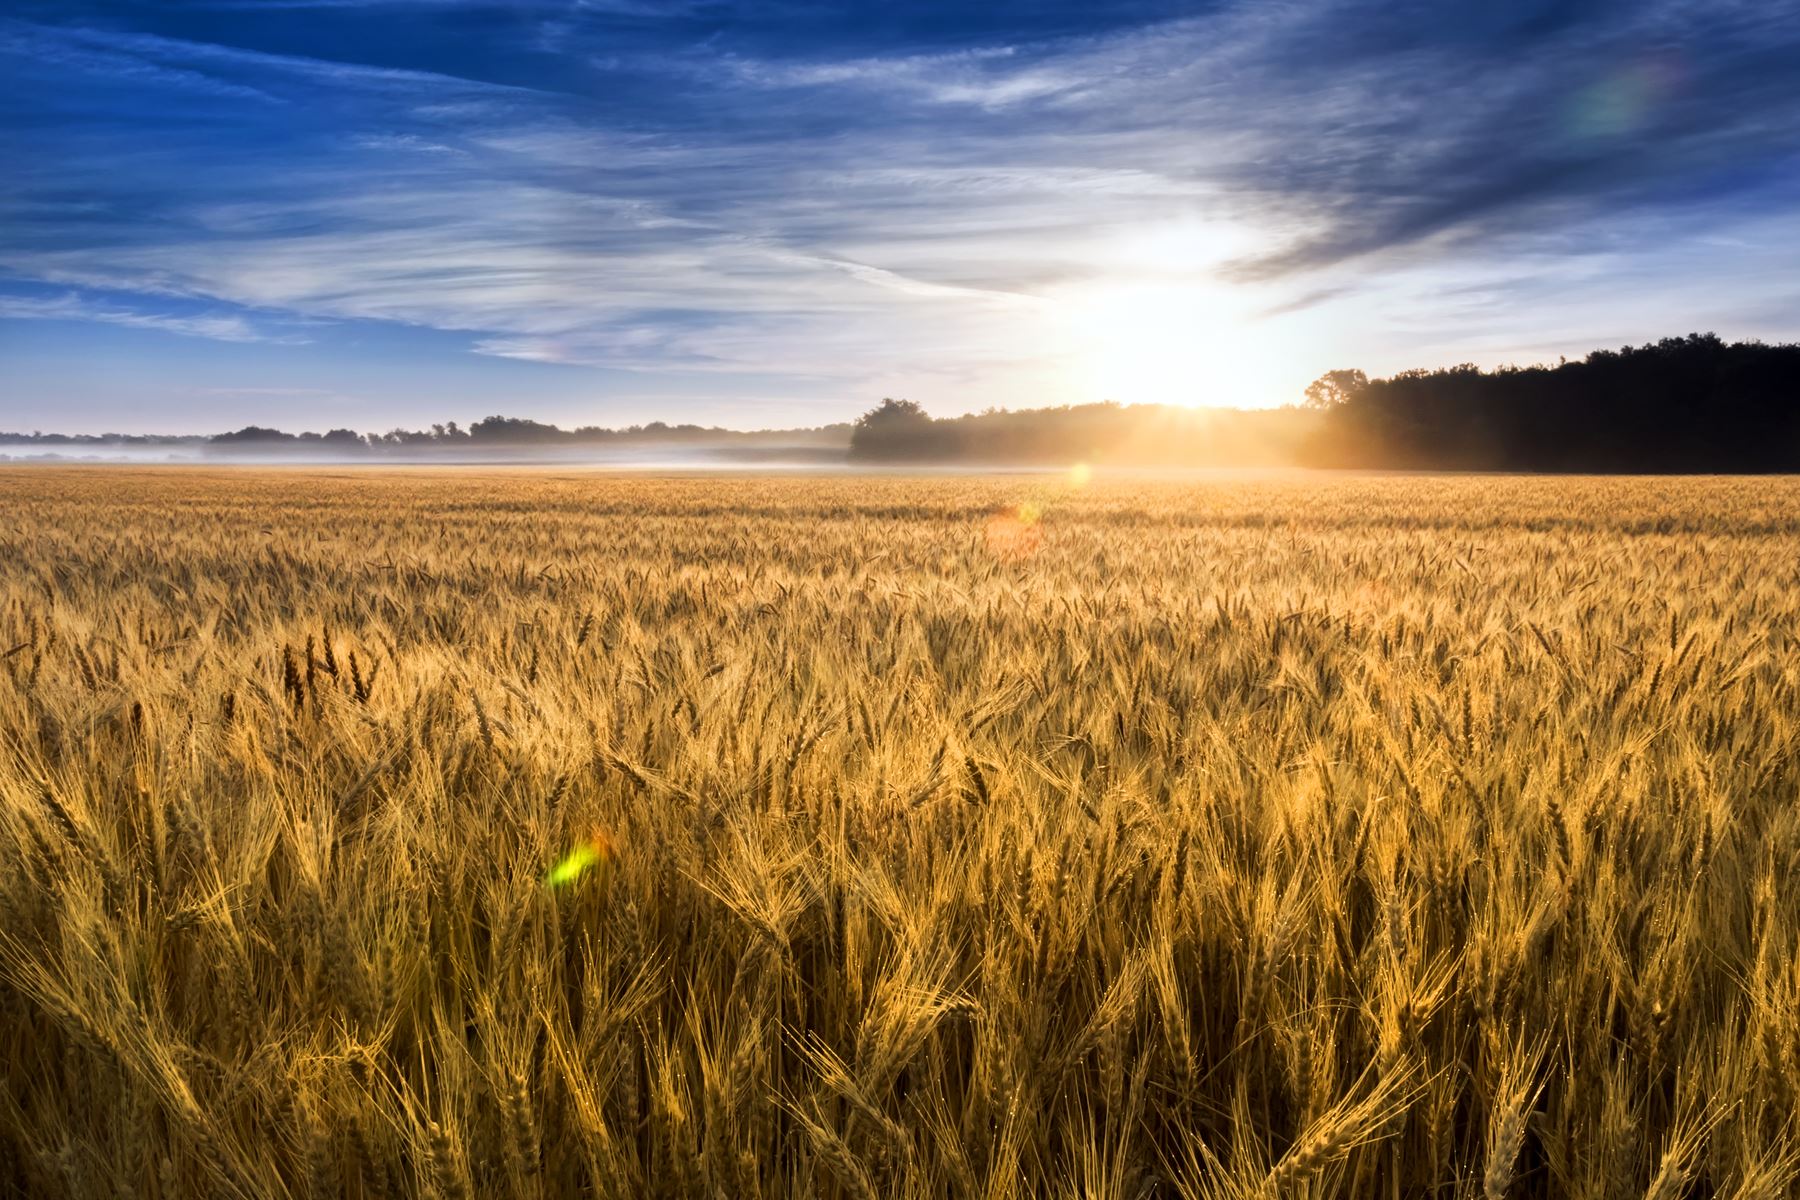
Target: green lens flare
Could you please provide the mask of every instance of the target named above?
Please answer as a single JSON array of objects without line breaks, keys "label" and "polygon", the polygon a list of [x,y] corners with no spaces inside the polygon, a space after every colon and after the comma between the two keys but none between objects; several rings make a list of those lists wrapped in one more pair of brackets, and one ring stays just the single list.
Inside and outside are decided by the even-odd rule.
[{"label": "green lens flare", "polygon": [[585,844],[577,847],[551,869],[546,878],[546,885],[552,887],[560,887],[572,883],[586,870],[600,860],[601,856],[593,846]]}]

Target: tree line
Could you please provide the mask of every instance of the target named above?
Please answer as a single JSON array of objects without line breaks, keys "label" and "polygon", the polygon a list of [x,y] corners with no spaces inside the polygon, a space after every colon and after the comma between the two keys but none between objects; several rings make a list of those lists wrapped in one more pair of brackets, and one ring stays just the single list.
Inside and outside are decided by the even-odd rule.
[{"label": "tree line", "polygon": [[1319,422],[1319,415],[1294,406],[1264,410],[1242,410],[1106,403],[1019,410],[994,409],[961,417],[934,419],[913,401],[888,399],[859,419],[851,433],[850,454],[853,461],[898,464],[952,463],[1009,465],[1062,464],[1081,461],[1154,466],[1270,466],[1295,464]]},{"label": "tree line", "polygon": [[518,449],[656,446],[735,447],[742,456],[803,451],[809,458],[879,464],[1062,465],[1080,461],[1157,466],[1308,466],[1362,468],[1612,472],[1800,472],[1800,343],[1727,342],[1709,332],[1592,353],[1582,360],[1487,370],[1468,364],[1370,379],[1359,369],[1330,370],[1309,386],[1298,404],[1271,409],[1244,410],[1108,403],[987,412],[936,419],[911,400],[886,399],[851,425],[745,432],[690,424],[563,428],[523,418],[491,416],[463,428],[455,422],[366,434],[343,428],[297,434],[254,425],[208,438],[0,433],[0,444],[39,448],[196,445],[219,455],[371,457],[466,457]]},{"label": "tree line", "polygon": [[1580,361],[1487,370],[1468,364],[1371,380],[1360,369],[1331,370],[1310,385],[1297,405],[1267,410],[1196,409],[1108,403],[933,419],[915,402],[890,399],[861,416],[851,433],[851,457],[866,462],[1063,463],[1086,460],[1151,465],[1223,466],[1290,465],[1360,468],[1614,472],[1755,472],[1800,470],[1800,344],[1725,343],[1710,332],[1592,353]]},{"label": "tree line", "polygon": [[1434,371],[1415,370],[1371,381],[1352,371],[1333,372],[1309,390],[1309,401],[1324,419],[1306,448],[1305,461],[1326,466],[1575,472],[1766,472],[1800,470],[1800,344],[1728,343],[1710,333],[1667,338],[1651,344],[1596,351],[1579,361],[1484,371],[1467,364]]},{"label": "tree line", "polygon": [[672,425],[659,421],[619,428],[584,426],[568,429],[523,418],[491,416],[462,427],[455,421],[434,424],[423,430],[394,429],[385,433],[361,433],[348,429],[295,433],[254,425],[207,438],[207,447],[222,451],[258,453],[291,451],[353,454],[388,451],[457,451],[527,447],[584,447],[629,444],[650,445],[776,442],[842,446],[848,429],[843,425],[791,430],[738,431],[692,424]]}]

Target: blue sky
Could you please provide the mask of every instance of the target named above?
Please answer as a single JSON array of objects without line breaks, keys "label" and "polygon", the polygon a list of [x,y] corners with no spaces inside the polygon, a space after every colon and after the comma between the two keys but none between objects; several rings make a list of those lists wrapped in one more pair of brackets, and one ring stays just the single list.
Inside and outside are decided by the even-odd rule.
[{"label": "blue sky", "polygon": [[1334,0],[920,3],[346,0],[6,1],[0,17],[0,429],[205,432],[247,424],[378,429],[503,413],[571,424],[687,420],[749,428],[846,420],[886,395],[909,396],[937,413],[1104,399],[1254,406],[1286,402],[1322,370],[1537,361],[1692,330],[1785,341],[1800,338],[1800,9],[1794,0],[1406,3]]}]

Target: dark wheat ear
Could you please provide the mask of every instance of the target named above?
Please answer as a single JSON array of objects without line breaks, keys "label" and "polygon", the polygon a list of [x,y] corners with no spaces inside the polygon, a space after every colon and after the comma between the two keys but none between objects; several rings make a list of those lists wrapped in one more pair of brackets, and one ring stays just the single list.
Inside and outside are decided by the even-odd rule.
[{"label": "dark wheat ear", "polygon": [[362,672],[360,662],[354,650],[348,653],[347,658],[352,688],[352,697],[357,703],[366,705],[371,694],[376,675],[380,666],[379,661],[372,660],[367,676]]},{"label": "dark wheat ear", "polygon": [[295,659],[294,650],[285,644],[282,648],[282,677],[283,691],[287,695],[296,714],[303,710],[306,697],[306,682]]},{"label": "dark wheat ear", "polygon": [[495,744],[493,731],[491,723],[478,693],[471,692],[470,697],[476,716],[480,739],[485,749],[491,754],[494,749]]},{"label": "dark wheat ear", "polygon": [[973,756],[965,756],[964,763],[973,797],[984,807],[992,804],[992,796],[985,774]]}]

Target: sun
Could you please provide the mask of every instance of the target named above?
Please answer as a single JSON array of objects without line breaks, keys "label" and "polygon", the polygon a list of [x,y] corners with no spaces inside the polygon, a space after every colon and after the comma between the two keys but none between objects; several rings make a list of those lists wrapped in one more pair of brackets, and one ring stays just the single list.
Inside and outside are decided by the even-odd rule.
[{"label": "sun", "polygon": [[1096,399],[1183,406],[1262,407],[1279,402],[1284,357],[1258,322],[1246,321],[1220,289],[1189,284],[1141,282],[1097,287],[1069,300],[1064,315],[1072,343],[1068,348],[1078,378],[1073,381],[1079,391]]}]

